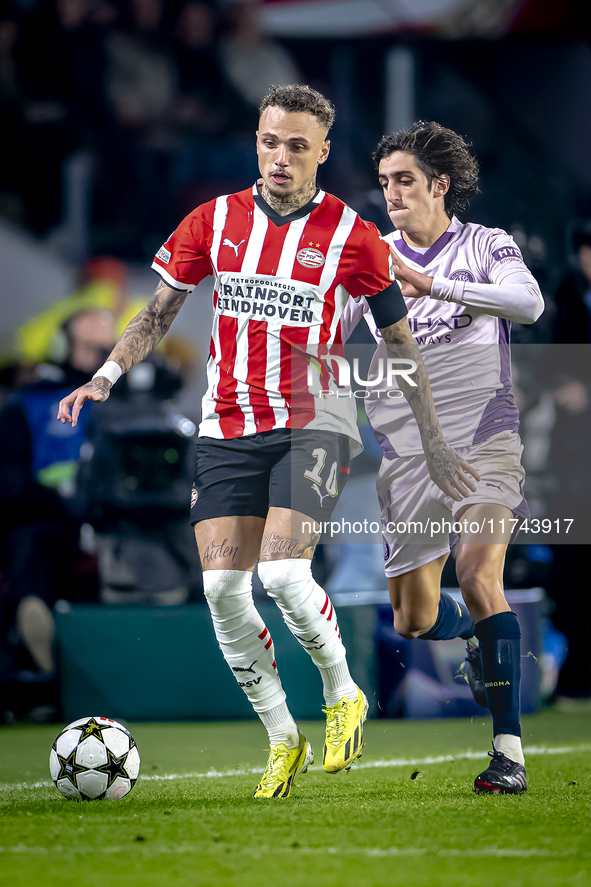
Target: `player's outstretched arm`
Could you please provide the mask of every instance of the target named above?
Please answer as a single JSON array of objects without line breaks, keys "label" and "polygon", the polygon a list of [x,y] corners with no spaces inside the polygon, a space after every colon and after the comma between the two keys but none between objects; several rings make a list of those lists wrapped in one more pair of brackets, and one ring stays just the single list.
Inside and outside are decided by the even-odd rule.
[{"label": "player's outstretched arm", "polygon": [[504,273],[502,283],[481,283],[448,279],[440,276],[432,277],[408,267],[390,246],[393,268],[398,283],[405,298],[417,298],[429,297],[436,300],[454,302],[469,307],[476,307],[493,316],[498,316],[517,323],[530,324],[536,321],[544,310],[544,299],[537,282],[526,267]]},{"label": "player's outstretched arm", "polygon": [[[160,281],[149,303],[130,322],[109,356],[108,361],[115,363],[122,372],[126,372],[146,358],[157,346],[167,331],[183,304],[187,296],[187,291],[178,291]],[[80,411],[86,401],[100,402],[105,401],[109,396],[113,383],[109,378],[98,374],[96,377],[67,396],[60,402],[57,417],[63,424],[70,423],[76,427]]]},{"label": "player's outstretched arm", "polygon": [[445,441],[439,423],[425,366],[419,349],[411,333],[407,318],[405,317],[398,322],[380,330],[391,357],[415,361],[417,369],[411,375],[413,386],[404,375],[399,376],[399,385],[412,410],[417,422],[431,478],[439,488],[456,501],[461,501],[476,489],[473,479],[480,480],[478,472],[456,453]]}]

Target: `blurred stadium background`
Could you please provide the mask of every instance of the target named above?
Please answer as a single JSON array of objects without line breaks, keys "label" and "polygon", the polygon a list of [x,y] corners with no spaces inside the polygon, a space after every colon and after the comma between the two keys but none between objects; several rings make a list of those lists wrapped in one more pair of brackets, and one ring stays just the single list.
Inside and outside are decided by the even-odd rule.
[{"label": "blurred stadium background", "polygon": [[[118,718],[242,718],[250,713],[219,657],[205,610],[190,530],[184,526],[185,488],[191,477],[191,443],[198,420],[210,326],[209,284],[200,285],[160,352],[121,383],[102,413],[92,413],[76,440],[66,442],[42,418],[60,397],[99,367],[111,341],[154,290],[150,259],[181,218],[201,201],[248,186],[257,174],[254,144],[258,103],[270,83],[306,82],[328,95],[338,108],[330,158],[318,181],[386,232],[390,228],[370,156],[381,134],[421,118],[436,120],[468,137],[481,164],[480,190],[465,218],[512,232],[545,295],[547,311],[532,327],[514,326],[514,357],[526,448],[527,494],[535,517],[578,517],[575,544],[540,537],[512,547],[506,581],[529,629],[524,697],[528,712],[557,697],[567,706],[590,700],[589,611],[582,580],[591,533],[586,515],[591,483],[587,465],[591,427],[591,265],[582,260],[591,253],[591,166],[588,161],[591,96],[591,49],[584,5],[573,0],[218,0],[0,0],[0,96],[3,130],[0,176],[0,261],[3,295],[0,328],[0,718],[73,719],[89,707]],[[320,547],[315,569],[334,597],[358,679],[374,694],[373,716],[423,717],[473,713],[468,690],[452,682],[453,667],[462,659],[461,646],[424,644],[420,655],[391,629],[376,544],[348,548]],[[278,650],[285,649],[282,673],[298,717],[313,717],[320,694],[312,667],[301,699],[302,667],[295,642],[271,612]],[[360,490],[375,471],[378,457],[369,438],[355,471]],[[83,655],[80,639],[103,639],[91,663]],[[212,679],[205,689],[193,676],[205,673]],[[455,587],[452,563],[445,581]]]}]

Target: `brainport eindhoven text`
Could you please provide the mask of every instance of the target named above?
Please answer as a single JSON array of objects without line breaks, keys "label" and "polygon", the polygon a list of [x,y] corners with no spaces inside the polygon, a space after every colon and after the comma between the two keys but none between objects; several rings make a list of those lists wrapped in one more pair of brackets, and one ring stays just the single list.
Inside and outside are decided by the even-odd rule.
[{"label": "brainport eindhoven text", "polygon": [[313,295],[304,295],[295,292],[296,287],[275,281],[237,278],[219,275],[217,309],[219,313],[260,315],[261,318],[271,318],[276,316],[282,320],[310,324],[314,323],[314,311],[310,310],[316,300]]}]

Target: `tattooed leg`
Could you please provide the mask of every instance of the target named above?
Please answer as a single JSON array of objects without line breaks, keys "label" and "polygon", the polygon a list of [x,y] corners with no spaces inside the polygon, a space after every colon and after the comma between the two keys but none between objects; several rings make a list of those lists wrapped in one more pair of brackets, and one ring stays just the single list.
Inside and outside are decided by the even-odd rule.
[{"label": "tattooed leg", "polygon": [[258,555],[265,524],[264,518],[249,516],[230,516],[201,521],[195,525],[195,534],[203,571],[216,570],[225,570],[252,571]]},{"label": "tattooed leg", "polygon": [[357,689],[351,677],[346,660],[346,652],[341,639],[335,610],[326,593],[314,580],[311,570],[311,559],[321,534],[302,530],[305,525],[310,526],[310,517],[286,509],[270,508],[262,544],[258,570],[260,579],[268,593],[281,610],[286,624],[298,642],[308,653],[320,671],[327,705],[335,705],[345,697],[353,700],[357,698]]},{"label": "tattooed leg", "polygon": [[[284,508],[270,507],[262,540],[259,559],[261,563],[268,561],[287,559],[304,559],[311,560],[321,536],[320,532],[314,532],[314,524],[307,515]],[[303,528],[312,526],[312,532]]]},{"label": "tattooed leg", "polygon": [[216,637],[221,651],[235,678],[266,727],[271,746],[283,742],[290,748],[297,746],[299,739],[298,729],[288,709],[277,669],[272,637],[255,605],[252,594],[252,569],[257,556],[265,522],[263,518],[235,516],[202,521],[194,527],[202,563],[204,592],[210,612]]}]

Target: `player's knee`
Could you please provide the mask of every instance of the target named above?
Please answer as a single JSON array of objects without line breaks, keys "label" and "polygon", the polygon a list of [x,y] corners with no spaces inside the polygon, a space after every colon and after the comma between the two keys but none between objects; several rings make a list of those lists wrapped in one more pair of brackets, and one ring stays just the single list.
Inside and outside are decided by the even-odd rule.
[{"label": "player's knee", "polygon": [[205,597],[209,602],[225,598],[233,597],[251,592],[252,586],[252,573],[249,571],[227,570],[210,570],[203,573],[203,584]]},{"label": "player's knee", "polygon": [[311,562],[307,559],[284,559],[280,560],[259,562],[258,571],[259,577],[264,587],[272,596],[283,588],[292,586],[304,580],[311,579]]},{"label": "player's knee", "polygon": [[284,614],[302,614],[303,610],[311,606],[320,610],[326,601],[326,593],[316,584],[311,571],[311,562],[306,559],[283,559],[285,560],[263,562],[258,564],[259,577],[268,594],[280,608]]},{"label": "player's knee", "polygon": [[436,617],[427,624],[430,620],[419,613],[396,611],[394,614],[394,627],[397,633],[406,639],[411,640],[416,638],[428,631],[434,624]]},{"label": "player's knee", "polygon": [[486,567],[487,566],[464,564],[466,565],[456,566],[456,570],[459,584],[462,592],[462,595],[469,609],[473,605],[485,602],[492,594],[496,594],[499,588],[498,579],[495,571]]}]

